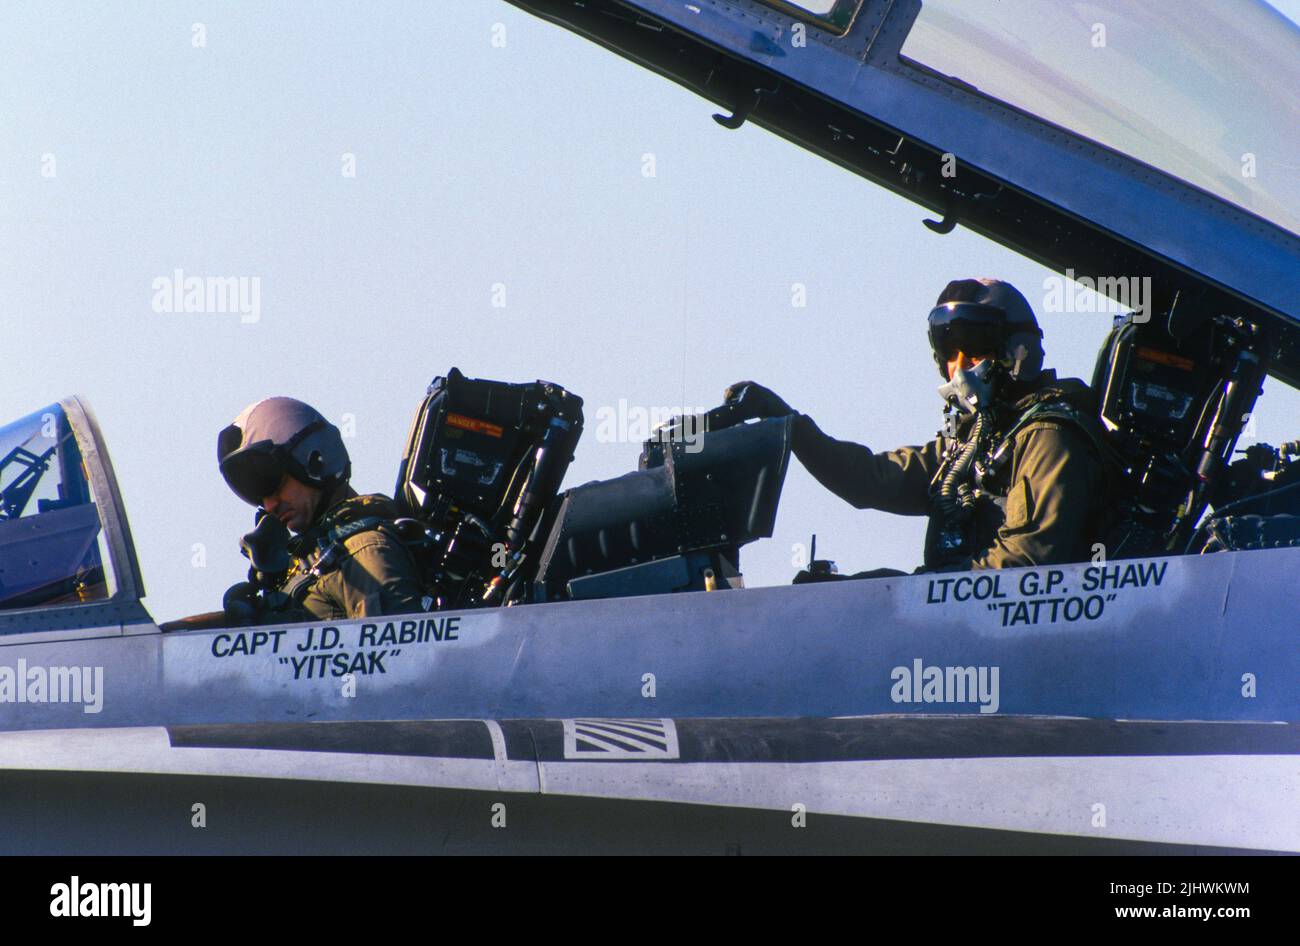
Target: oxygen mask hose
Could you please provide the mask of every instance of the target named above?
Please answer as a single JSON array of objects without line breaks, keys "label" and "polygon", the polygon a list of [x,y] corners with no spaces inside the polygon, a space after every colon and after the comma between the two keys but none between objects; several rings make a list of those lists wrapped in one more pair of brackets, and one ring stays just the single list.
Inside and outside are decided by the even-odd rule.
[{"label": "oxygen mask hose", "polygon": [[936,497],[936,504],[946,524],[955,525],[967,518],[973,505],[974,499],[967,481],[975,458],[979,451],[988,422],[988,409],[977,410],[966,441],[957,448],[941,481]]},{"label": "oxygen mask hose", "polygon": [[984,447],[998,376],[993,359],[987,357],[970,368],[955,370],[947,383],[939,387],[938,392],[943,401],[958,413],[974,415],[966,439],[954,448],[947,461],[946,471],[941,468],[940,484],[934,500],[946,525],[951,529],[968,518],[974,506],[974,493],[969,481],[974,462]]}]

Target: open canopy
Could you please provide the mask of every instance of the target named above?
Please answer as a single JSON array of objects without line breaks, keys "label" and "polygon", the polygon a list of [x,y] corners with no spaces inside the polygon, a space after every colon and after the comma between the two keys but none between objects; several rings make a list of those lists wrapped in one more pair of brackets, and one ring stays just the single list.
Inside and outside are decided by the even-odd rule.
[{"label": "open canopy", "polygon": [[738,0],[510,0],[517,5],[574,30],[732,110],[724,125],[749,119],[936,212],[933,228],[943,233],[960,223],[1062,273],[1112,280],[1152,277],[1157,312],[1177,307],[1193,319],[1227,313],[1262,322],[1276,343],[1270,371],[1292,385],[1300,384],[1300,217],[1300,116],[1292,90],[1300,85],[1300,31],[1260,0],[1191,0],[1173,5],[1097,0],[1084,4],[1013,0]]},{"label": "open canopy", "polygon": [[1182,0],[1176,5],[1108,1],[1084,4],[1044,3],[1039,0],[926,0],[900,51],[906,59],[980,90],[984,94],[1140,161],[1229,202],[1294,234],[1300,234],[1300,102],[1293,91],[1300,85],[1300,29],[1264,3],[1217,0]]}]

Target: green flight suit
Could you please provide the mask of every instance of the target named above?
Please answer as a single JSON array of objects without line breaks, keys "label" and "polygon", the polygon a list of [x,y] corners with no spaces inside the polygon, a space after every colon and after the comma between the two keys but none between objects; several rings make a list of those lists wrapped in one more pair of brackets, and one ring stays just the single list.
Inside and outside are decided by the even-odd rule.
[{"label": "green flight suit", "polygon": [[[298,620],[329,620],[422,612],[422,594],[415,561],[387,523],[375,527],[364,528],[341,539],[344,551],[334,567],[315,580],[297,608]],[[377,494],[358,496],[349,487],[343,494],[345,498],[331,506],[312,528],[294,540],[294,544],[305,551],[297,566],[305,571],[318,562],[320,552],[314,548],[317,537],[372,517],[390,522],[399,515],[395,504],[387,497]]]},{"label": "green flight suit", "polygon": [[[995,409],[992,444],[998,444],[1027,410],[1040,402],[1073,407],[1072,417],[1055,416],[1049,409],[1031,419],[1013,435],[1010,461],[985,487],[986,493],[975,509],[973,555],[958,563],[943,563],[943,568],[996,568],[1067,563],[1091,559],[1094,543],[1102,540],[1109,513],[1110,461],[1089,387],[1077,379],[1057,379],[1051,370],[1042,372],[1038,386],[1010,405]],[[807,415],[800,415],[794,424],[793,449],[803,464],[823,485],[858,508],[872,508],[898,514],[936,516],[931,487],[948,442],[943,436],[923,446],[906,447],[878,454],[861,445],[836,440],[823,433]],[[936,567],[932,539],[939,525],[932,517],[925,566]]]}]

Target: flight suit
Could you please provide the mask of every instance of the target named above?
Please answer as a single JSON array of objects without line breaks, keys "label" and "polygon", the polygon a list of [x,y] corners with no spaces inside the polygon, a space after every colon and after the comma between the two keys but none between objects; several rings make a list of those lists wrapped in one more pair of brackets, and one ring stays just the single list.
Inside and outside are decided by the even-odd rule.
[{"label": "flight suit", "polygon": [[[333,566],[312,582],[300,605],[295,606],[301,620],[326,620],[422,612],[422,592],[414,559],[387,523],[399,516],[395,503],[380,494],[359,496],[347,488],[344,499],[331,506],[315,525],[292,541],[291,550],[301,555],[297,562],[301,571],[311,568],[321,558],[316,539],[335,530],[346,533],[350,527],[358,529],[340,539],[343,549]],[[369,521],[376,518],[385,521],[376,527]]]},{"label": "flight suit", "polygon": [[[905,447],[877,455],[864,446],[828,437],[805,415],[799,415],[794,424],[792,447],[802,463],[824,486],[858,508],[872,508],[903,515],[931,515],[926,547],[926,568],[995,568],[1056,564],[1088,560],[1103,535],[1109,513],[1111,464],[1089,388],[1077,379],[1056,379],[1054,371],[1044,370],[1035,389],[1009,404],[995,408],[993,445],[999,443],[1029,409],[1042,402],[1046,407],[1012,435],[1011,460],[985,487],[990,495],[976,505],[973,554],[958,562],[939,562],[933,540],[940,525],[931,499],[933,482],[948,442],[943,436],[923,446]],[[1052,405],[1073,408],[1052,413]]]}]

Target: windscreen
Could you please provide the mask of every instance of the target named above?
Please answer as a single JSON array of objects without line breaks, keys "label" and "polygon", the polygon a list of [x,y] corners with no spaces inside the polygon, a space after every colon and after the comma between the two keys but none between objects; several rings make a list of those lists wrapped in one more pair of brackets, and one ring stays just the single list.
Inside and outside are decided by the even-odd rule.
[{"label": "windscreen", "polygon": [[98,512],[69,420],[60,405],[53,405],[0,428],[0,610],[81,603],[105,599],[110,595]]}]

